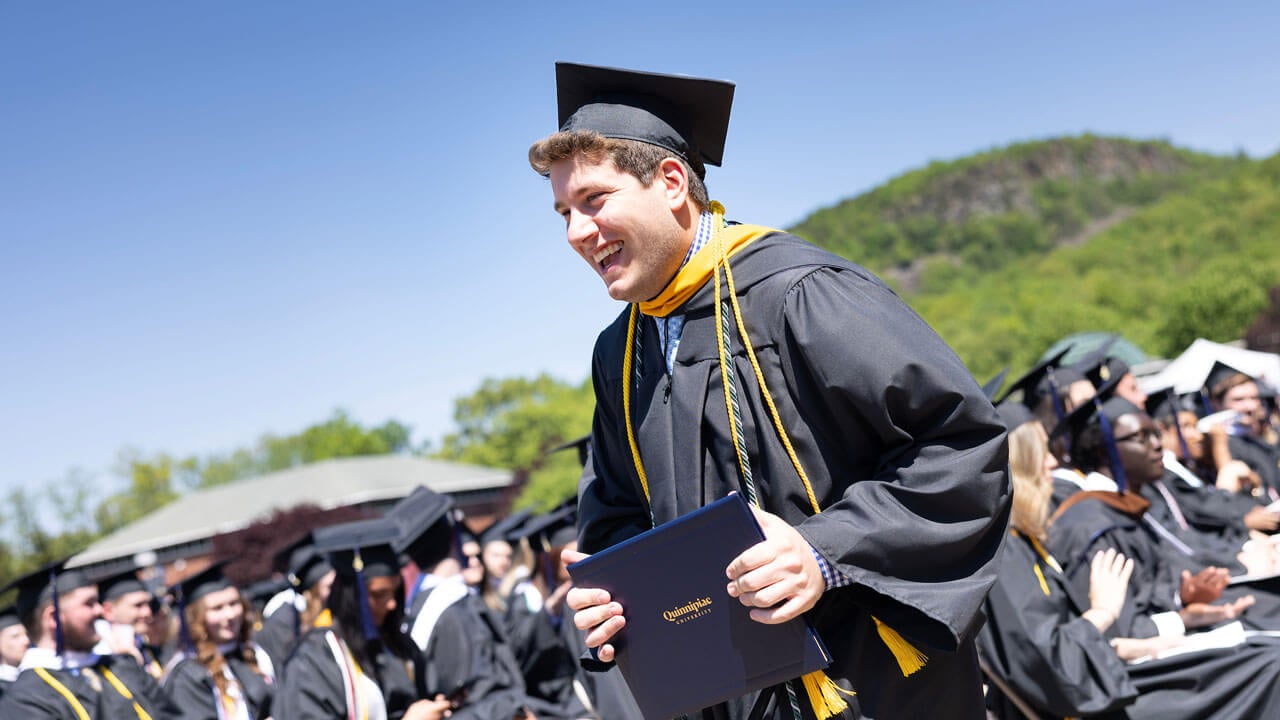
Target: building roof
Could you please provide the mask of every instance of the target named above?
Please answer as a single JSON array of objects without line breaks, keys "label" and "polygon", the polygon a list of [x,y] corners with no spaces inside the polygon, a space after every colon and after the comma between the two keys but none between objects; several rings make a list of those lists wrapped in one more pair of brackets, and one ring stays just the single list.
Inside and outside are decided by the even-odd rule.
[{"label": "building roof", "polygon": [[90,565],[144,552],[207,539],[219,534],[234,531],[271,516],[273,512],[301,505],[313,505],[322,509],[400,499],[421,483],[436,492],[451,494],[506,488],[514,482],[512,471],[402,455],[381,455],[331,459],[189,493],[95,543],[69,561],[68,566]]}]

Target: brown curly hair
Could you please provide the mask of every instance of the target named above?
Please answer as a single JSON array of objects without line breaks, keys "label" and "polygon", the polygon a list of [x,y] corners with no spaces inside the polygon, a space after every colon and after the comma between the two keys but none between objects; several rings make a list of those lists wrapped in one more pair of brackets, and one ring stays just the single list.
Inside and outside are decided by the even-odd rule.
[{"label": "brown curly hair", "polygon": [[[208,671],[218,692],[218,697],[225,703],[229,700],[227,679],[224,670],[226,666],[226,659],[218,648],[218,643],[211,638],[205,622],[207,612],[205,598],[200,598],[197,602],[187,605],[185,609],[188,630],[195,654],[195,660]],[[238,600],[245,609],[246,615],[241,624],[237,640],[242,659],[255,673],[262,674],[257,662],[256,654],[251,640],[252,624],[248,615],[248,605],[237,589]]]},{"label": "brown curly hair", "polygon": [[559,160],[577,156],[594,163],[610,159],[619,171],[630,174],[646,185],[652,182],[661,162],[668,158],[676,159],[685,167],[689,185],[689,197],[700,211],[706,211],[709,205],[709,195],[703,180],[701,166],[696,167],[663,147],[638,141],[608,138],[591,131],[571,131],[556,133],[535,143],[528,151],[530,166],[543,177],[549,175],[552,165]]}]

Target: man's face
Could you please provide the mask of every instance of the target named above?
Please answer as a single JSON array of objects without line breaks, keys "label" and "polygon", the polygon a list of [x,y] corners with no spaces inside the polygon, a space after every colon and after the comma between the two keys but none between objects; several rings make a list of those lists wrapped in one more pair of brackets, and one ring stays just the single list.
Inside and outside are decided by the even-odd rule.
[{"label": "man's face", "polygon": [[640,302],[652,299],[665,287],[678,270],[692,238],[676,219],[674,211],[682,207],[687,196],[677,188],[673,190],[665,172],[659,172],[648,186],[629,174],[619,171],[610,159],[596,164],[574,156],[553,163],[550,173],[556,211],[565,218],[568,243],[602,278],[611,297],[628,302]]},{"label": "man's face", "polygon": [[509,570],[512,564],[513,551],[511,545],[504,540],[496,540],[485,543],[482,554],[482,560],[489,573],[492,577],[500,579],[504,577]]},{"label": "man's face", "polygon": [[1260,426],[1262,411],[1257,384],[1253,382],[1245,382],[1227,390],[1222,399],[1222,409],[1227,410],[1233,410],[1239,413],[1242,417],[1243,424],[1249,425],[1255,429]]},{"label": "man's face", "polygon": [[96,587],[89,585],[60,595],[61,621],[65,646],[69,651],[90,652],[100,639],[94,627],[94,622],[102,616],[102,607],[99,601]]},{"label": "man's face", "polygon": [[135,591],[103,603],[103,616],[113,624],[126,625],[132,626],[136,635],[142,635],[147,631],[152,613],[150,604],[151,600],[151,594],[145,591]]},{"label": "man's face", "polygon": [[1126,477],[1135,490],[1158,479],[1164,474],[1163,457],[1163,448],[1160,431],[1145,413],[1131,413],[1118,417],[1113,425],[1116,444]]},{"label": "man's face", "polygon": [[21,663],[22,658],[29,646],[29,639],[25,627],[21,624],[15,624],[0,631],[0,663],[16,667]]}]

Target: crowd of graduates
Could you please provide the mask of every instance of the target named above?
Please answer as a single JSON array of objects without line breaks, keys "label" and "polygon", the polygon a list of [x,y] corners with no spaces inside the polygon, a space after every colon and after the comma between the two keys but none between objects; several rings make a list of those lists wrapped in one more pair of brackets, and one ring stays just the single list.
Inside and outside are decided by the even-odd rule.
[{"label": "crowd of graduates", "polygon": [[315,528],[282,549],[274,560],[282,576],[242,590],[226,579],[223,560],[157,594],[131,571],[104,578],[56,562],[10,584],[18,598],[0,617],[0,718],[279,720],[325,719],[377,720],[388,719],[563,720],[641,717],[617,671],[586,674],[577,660],[586,650],[564,601],[570,583],[559,552],[576,544],[576,501],[570,500],[549,514],[515,513],[475,535],[448,497],[420,486],[381,517]]},{"label": "crowd of graduates", "polygon": [[[396,719],[630,720],[641,716],[618,671],[583,672],[584,644],[564,600],[570,584],[560,552],[576,545],[576,503],[571,499],[548,514],[514,513],[475,535],[449,497],[420,486],[381,517],[314,528],[275,555],[279,576],[242,590],[227,580],[222,561],[156,594],[131,570],[102,578],[58,562],[10,583],[17,600],[0,613],[0,718]],[[985,387],[1007,428],[1013,507],[999,576],[987,599],[978,641],[990,715],[997,718],[1098,717],[1155,718],[1280,717],[1280,452],[1280,420],[1273,387],[1219,361],[1207,375],[1201,391],[1179,394],[1171,388],[1143,390],[1128,366],[1103,347],[1071,364],[1058,351],[1003,389],[1003,375]]]},{"label": "crowd of graduates", "polygon": [[996,717],[1255,718],[1280,716],[1280,545],[1280,448],[1274,387],[1221,362],[1215,362],[1198,391],[1182,394],[1170,388],[1143,387],[1129,367],[1103,347],[1074,364],[1062,364],[1065,351],[1043,360],[1001,394],[998,379],[986,387],[1009,431],[1009,453],[1013,503],[1009,533],[999,576],[985,603],[987,620],[978,637],[990,713]]}]

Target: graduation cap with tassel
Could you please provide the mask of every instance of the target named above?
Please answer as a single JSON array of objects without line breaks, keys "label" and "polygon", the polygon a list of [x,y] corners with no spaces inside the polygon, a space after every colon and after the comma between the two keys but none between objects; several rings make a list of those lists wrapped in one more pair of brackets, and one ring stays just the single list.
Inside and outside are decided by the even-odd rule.
[{"label": "graduation cap with tassel", "polygon": [[1172,385],[1163,389],[1152,391],[1148,396],[1145,406],[1146,413],[1156,420],[1168,419],[1171,423],[1178,439],[1182,459],[1191,461],[1191,454],[1178,417],[1179,413],[1185,411],[1195,414],[1196,410],[1194,402],[1195,394],[1179,396]]},{"label": "graduation cap with tassel", "polygon": [[366,580],[373,577],[395,577],[399,575],[398,553],[391,546],[399,534],[399,529],[395,523],[384,517],[349,522],[314,530],[315,547],[318,551],[328,553],[332,566],[339,576],[356,586],[362,635],[369,640],[375,640],[380,636],[379,628],[374,624],[368,600]]},{"label": "graduation cap with tassel", "polygon": [[63,655],[66,649],[59,604],[61,595],[86,587],[96,586],[83,570],[64,568],[69,557],[45,565],[15,580],[0,590],[0,594],[16,589],[17,593],[14,603],[14,609],[20,620],[25,621],[41,606],[48,601],[53,607],[55,650],[59,656]]},{"label": "graduation cap with tassel", "polygon": [[179,620],[179,643],[187,649],[194,649],[194,643],[191,636],[189,623],[186,616],[186,609],[192,604],[210,594],[234,586],[223,573],[223,569],[231,562],[225,559],[213,563],[203,570],[175,584],[171,590]]},{"label": "graduation cap with tassel", "polygon": [[1070,437],[1073,446],[1077,444],[1080,437],[1090,426],[1097,425],[1100,429],[1102,445],[1106,452],[1108,465],[1119,492],[1126,492],[1127,482],[1116,442],[1112,424],[1122,415],[1145,412],[1140,408],[1114,393],[1122,376],[1115,376],[1100,387],[1092,400],[1075,409],[1054,428],[1049,437]]}]

